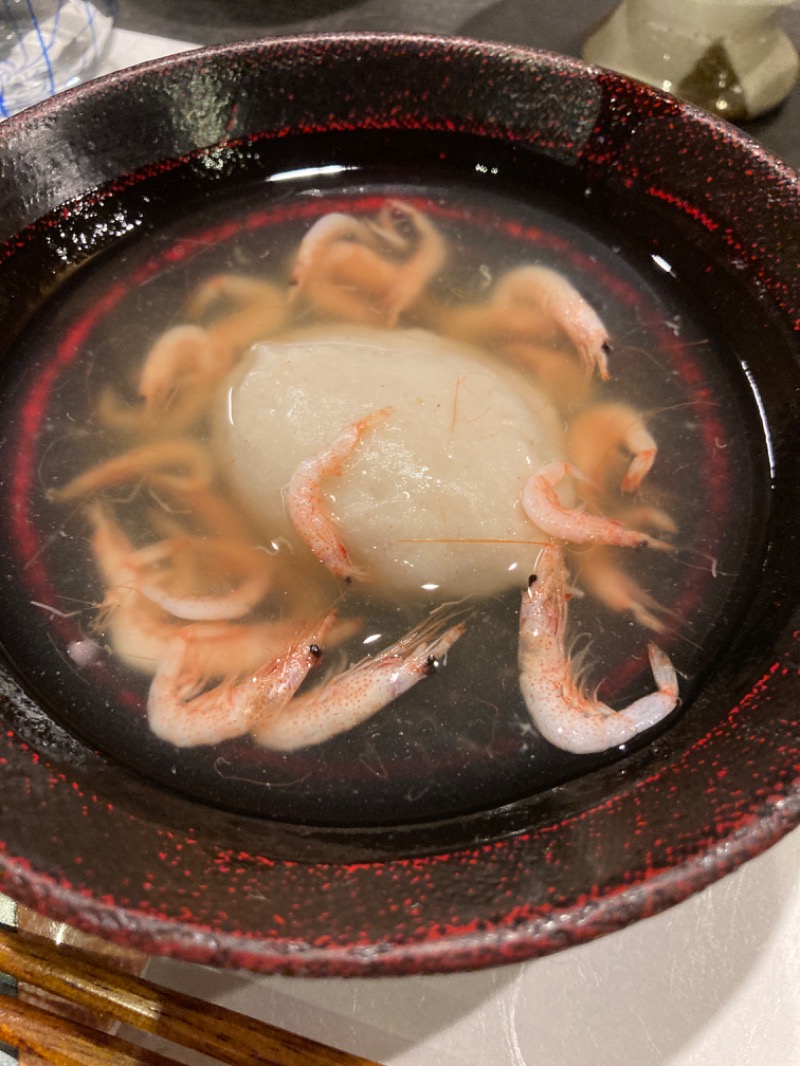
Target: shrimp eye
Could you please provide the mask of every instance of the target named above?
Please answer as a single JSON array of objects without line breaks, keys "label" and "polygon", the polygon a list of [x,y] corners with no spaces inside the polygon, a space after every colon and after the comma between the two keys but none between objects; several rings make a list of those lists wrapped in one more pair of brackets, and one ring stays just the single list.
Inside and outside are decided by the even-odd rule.
[{"label": "shrimp eye", "polygon": [[309,652],[314,658],[319,659],[322,655],[322,651],[319,645],[313,642],[309,647]]},{"label": "shrimp eye", "polygon": [[530,588],[535,584],[538,579],[536,574],[531,574],[528,579],[528,588]]},{"label": "shrimp eye", "polygon": [[424,669],[426,674],[429,676],[435,673],[438,669],[440,664],[438,659],[433,655],[429,655],[426,660]]}]

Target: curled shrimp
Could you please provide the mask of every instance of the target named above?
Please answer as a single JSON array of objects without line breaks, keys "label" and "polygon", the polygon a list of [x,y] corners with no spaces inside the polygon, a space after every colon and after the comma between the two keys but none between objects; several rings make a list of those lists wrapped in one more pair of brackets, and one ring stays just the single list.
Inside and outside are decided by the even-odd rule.
[{"label": "curled shrimp", "polygon": [[566,571],[561,550],[553,544],[541,551],[536,573],[522,598],[519,639],[520,686],[529,714],[542,736],[556,747],[579,754],[599,752],[624,743],[664,719],[678,704],[677,675],[667,655],[652,643],[648,645],[648,654],[657,689],[618,711],[587,694],[573,676],[572,665],[565,651],[565,635],[567,616]]},{"label": "curled shrimp", "polygon": [[446,257],[446,243],[433,224],[418,210],[406,203],[390,199],[382,208],[376,221],[363,221],[342,213],[331,213],[320,218],[310,229],[301,243],[292,271],[290,301],[295,304],[301,297],[311,307],[339,319],[378,324],[394,329],[401,314],[414,304],[428,283],[440,268]]},{"label": "curled shrimp", "polygon": [[[109,509],[97,500],[87,505],[87,517],[92,529],[90,541],[95,560],[108,589],[93,626],[96,630],[106,632],[113,649],[122,661],[146,673],[156,672],[165,647],[180,631],[187,663],[203,662],[203,676],[216,676],[226,672],[230,675],[253,669],[264,662],[268,649],[274,647],[276,655],[289,644],[292,635],[284,622],[258,622],[243,626],[209,621],[191,626],[180,626],[180,608],[197,618],[212,619],[245,613],[261,590],[256,587],[262,575],[258,569],[227,597],[169,596],[153,579],[150,583],[143,575],[143,565],[149,553],[159,554],[167,541],[137,551]],[[258,552],[256,566],[262,566]]]},{"label": "curled shrimp", "polygon": [[213,479],[214,469],[209,451],[199,442],[189,439],[175,439],[141,445],[94,466],[59,489],[51,491],[50,496],[58,502],[68,502],[85,498],[138,479],[167,488],[185,489],[190,487],[207,489]]},{"label": "curled shrimp", "polygon": [[325,478],[339,475],[347,458],[351,455],[364,433],[388,416],[392,409],[388,407],[373,413],[346,427],[327,448],[301,462],[290,480],[286,496],[287,512],[297,532],[305,544],[333,575],[347,582],[365,576],[363,571],[353,565],[348,552],[322,499],[322,482]]},{"label": "curled shrimp", "polygon": [[565,277],[554,270],[540,265],[526,265],[513,270],[499,280],[492,301],[498,307],[510,309],[534,305],[547,313],[575,347],[586,370],[590,372],[596,368],[602,380],[609,379],[607,354],[609,349],[609,335],[598,314]]},{"label": "curled shrimp", "polygon": [[227,678],[212,688],[205,688],[210,675],[200,670],[191,657],[192,626],[178,631],[165,648],[149,690],[147,705],[148,720],[154,735],[179,747],[213,744],[245,734],[260,717],[277,711],[287,704],[321,656],[320,645],[336,621],[336,614],[332,611],[320,622],[302,634],[277,655],[271,656],[250,676],[243,680]]},{"label": "curled shrimp", "polygon": [[90,540],[93,554],[107,587],[107,591],[94,625],[95,629],[107,632],[112,647],[121,660],[137,669],[151,672],[155,669],[164,644],[175,631],[168,612],[142,594],[137,586],[137,576],[130,565],[133,546],[108,509],[94,500],[86,509],[92,529]]},{"label": "curled shrimp", "polygon": [[571,464],[561,461],[555,461],[546,465],[530,478],[523,489],[522,506],[531,521],[544,533],[570,543],[595,543],[637,548],[646,546],[658,550],[672,550],[670,545],[638,530],[632,529],[615,519],[567,507],[560,501],[555,491],[556,486],[568,475],[580,479],[581,475]]},{"label": "curled shrimp", "polygon": [[610,483],[617,471],[622,468],[620,487],[623,493],[637,493],[654,464],[658,449],[654,439],[645,426],[641,414],[626,404],[608,403],[594,406],[576,416],[570,424],[567,436],[568,451],[576,466],[592,476],[593,480],[602,484]]},{"label": "curled shrimp", "polygon": [[[239,618],[249,613],[265,596],[272,584],[272,561],[268,555],[247,543],[217,538],[213,539],[175,535],[131,553],[128,565],[136,580],[137,588],[146,598],[179,619],[212,621]],[[214,574],[215,584],[224,584],[234,575],[241,579],[227,591],[200,591],[205,575]]]},{"label": "curled shrimp", "polygon": [[[415,303],[428,283],[441,268],[446,258],[446,246],[440,233],[425,215],[410,205],[396,200],[389,200],[382,209],[374,228],[389,245],[400,243],[414,249],[400,267],[386,297],[387,315],[387,326],[394,329],[402,312]],[[413,237],[401,237],[400,226],[404,223],[412,229]]]}]

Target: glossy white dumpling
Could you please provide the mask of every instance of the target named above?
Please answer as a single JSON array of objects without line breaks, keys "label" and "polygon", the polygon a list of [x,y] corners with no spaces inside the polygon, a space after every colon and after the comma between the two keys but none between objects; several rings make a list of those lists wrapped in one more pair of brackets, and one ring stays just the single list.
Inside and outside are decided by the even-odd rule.
[{"label": "glossy white dumpling", "polygon": [[521,510],[520,495],[525,482],[542,464],[562,456],[560,422],[550,402],[510,367],[491,363],[474,349],[420,330],[390,331],[332,326],[294,333],[257,346],[226,384],[216,412],[215,442],[232,491],[256,520],[265,539],[290,538],[297,552],[304,552],[285,515],[283,493],[298,463],[331,443],[346,425],[389,405],[392,413],[365,434],[340,475],[324,481],[324,497],[355,565],[368,569],[370,587],[391,598],[424,588],[443,598],[491,593],[520,583],[532,567],[542,539]]}]

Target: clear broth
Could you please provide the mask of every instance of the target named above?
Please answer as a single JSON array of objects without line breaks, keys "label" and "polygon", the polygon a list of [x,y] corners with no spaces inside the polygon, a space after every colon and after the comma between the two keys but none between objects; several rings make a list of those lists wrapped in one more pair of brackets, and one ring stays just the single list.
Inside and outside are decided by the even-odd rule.
[{"label": "clear broth", "polygon": [[[219,806],[288,821],[327,825],[416,823],[494,808],[537,793],[624,756],[652,738],[588,758],[556,750],[538,735],[522,702],[516,678],[518,588],[475,605],[468,629],[445,668],[365,723],[321,745],[286,755],[266,750],[243,738],[196,749],[178,749],[152,736],[144,712],[149,678],[122,666],[95,630],[96,608],[105,593],[91,556],[83,511],[50,502],[48,492],[125,446],[98,421],[95,403],[105,386],[131,391],[141,360],[155,339],[177,320],[188,293],[209,276],[230,272],[286,280],[291,256],[311,222],[334,209],[368,217],[386,197],[411,200],[423,207],[451,244],[450,265],[432,289],[444,301],[482,293],[486,279],[524,262],[542,262],[568,275],[604,320],[612,336],[611,381],[595,388],[597,400],[622,400],[642,410],[660,448],[640,498],[667,510],[679,528],[676,553],[620,552],[619,563],[667,610],[667,631],[657,638],[679,670],[684,708],[741,606],[742,565],[751,551],[762,486],[752,447],[753,421],[743,380],[728,371],[737,362],[665,259],[647,256],[560,205],[472,188],[353,183],[331,191],[313,184],[278,191],[261,184],[218,198],[92,262],[67,283],[15,345],[17,376],[6,373],[11,432],[30,444],[27,460],[15,458],[17,482],[24,487],[23,461],[29,465],[28,491],[19,493],[29,534],[6,547],[11,569],[22,575],[19,619],[4,643],[20,669],[57,718],[84,740],[158,782]],[[585,649],[585,684],[619,707],[653,687],[643,652],[651,634],[628,617],[614,614],[587,597],[571,599],[570,641]],[[431,601],[398,607],[350,591],[352,613],[367,613],[366,631],[398,636],[430,611]],[[80,666],[68,649],[87,639],[99,652]],[[344,649],[351,663],[363,657],[362,633]]]}]

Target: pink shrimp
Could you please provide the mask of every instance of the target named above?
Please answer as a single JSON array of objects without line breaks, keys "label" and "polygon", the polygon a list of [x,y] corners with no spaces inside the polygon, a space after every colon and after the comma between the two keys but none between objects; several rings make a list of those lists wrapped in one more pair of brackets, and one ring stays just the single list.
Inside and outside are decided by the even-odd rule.
[{"label": "pink shrimp", "polygon": [[301,296],[313,307],[337,318],[378,323],[394,329],[401,314],[416,302],[422,291],[444,262],[447,248],[440,233],[425,216],[410,205],[393,200],[385,203],[376,221],[363,221],[342,213],[332,213],[321,218],[310,228],[300,245],[292,271],[290,301],[295,304]]},{"label": "pink shrimp", "polygon": [[426,677],[436,672],[448,652],[465,631],[464,622],[452,623],[452,610],[440,610],[375,657],[365,660],[282,706],[268,709],[255,720],[251,732],[257,742],[273,750],[290,751],[321,743],[367,720]]},{"label": "pink shrimp", "polygon": [[580,473],[568,463],[555,460],[539,470],[525,485],[522,496],[522,505],[527,515],[539,530],[561,540],[573,543],[595,543],[637,548],[645,546],[660,550],[672,550],[670,545],[643,532],[629,528],[617,520],[567,507],[559,499],[554,489],[568,474],[581,479]]},{"label": "pink shrimp", "polygon": [[199,326],[190,324],[181,324],[171,328],[161,335],[148,353],[141,372],[138,390],[150,414],[162,414],[178,390],[186,387],[193,388],[209,380],[217,381],[216,355],[208,332]]},{"label": "pink shrimp", "polygon": [[243,680],[227,679],[203,692],[209,674],[198,671],[197,664],[190,661],[192,626],[178,631],[165,648],[149,691],[147,706],[149,724],[155,735],[180,747],[212,744],[244,734],[264,715],[275,713],[287,704],[321,656],[320,644],[337,619],[333,611],[318,624],[305,632],[277,656],[268,658],[252,675]]},{"label": "pink shrimp", "polygon": [[137,669],[152,672],[155,668],[165,642],[175,632],[169,614],[158,605],[147,599],[137,588],[136,575],[128,563],[134,550],[131,542],[107,509],[97,501],[87,507],[88,517],[92,527],[91,544],[96,562],[108,589],[95,624],[97,630],[106,631],[114,650],[123,661]]},{"label": "pink shrimp", "polygon": [[293,299],[304,288],[310,275],[318,266],[330,247],[340,242],[351,242],[376,251],[379,245],[372,229],[367,223],[340,212],[333,212],[319,218],[306,233],[299,247],[292,270],[291,280]]},{"label": "pink shrimp", "polygon": [[[136,580],[136,586],[143,595],[177,618],[188,620],[218,620],[240,618],[249,613],[265,596],[272,584],[272,558],[265,553],[243,542],[218,538],[174,536],[145,547],[131,554],[128,565]],[[203,593],[200,589],[204,576],[213,573],[218,583],[236,574],[242,579],[228,591]],[[193,586],[190,592],[181,588],[183,584]]]},{"label": "pink shrimp", "polygon": [[65,486],[49,493],[57,502],[66,502],[91,496],[108,489],[117,487],[138,479],[169,489],[173,487],[178,491],[208,489],[214,475],[213,463],[209,451],[199,442],[188,439],[176,439],[143,444],[103,462],[74,478]]},{"label": "pink shrimp", "polygon": [[291,477],[286,495],[287,512],[297,532],[303,541],[332,574],[347,582],[365,577],[364,572],[353,565],[334,523],[323,502],[321,483],[324,478],[341,475],[343,463],[350,456],[365,432],[387,417],[392,409],[388,407],[377,411],[346,427],[327,448],[301,462]]},{"label": "pink shrimp", "polygon": [[561,550],[552,544],[541,551],[536,572],[522,598],[519,640],[520,687],[529,713],[541,735],[556,747],[579,754],[599,752],[623,743],[664,719],[678,704],[678,685],[676,673],[667,655],[652,643],[648,645],[649,662],[657,685],[656,691],[617,711],[585,693],[572,675],[572,666],[565,650],[565,635],[567,616],[566,573]]},{"label": "pink shrimp", "polygon": [[528,265],[512,271],[498,281],[492,302],[497,306],[510,308],[534,304],[548,313],[577,350],[585,367],[590,371],[596,367],[603,381],[609,378],[607,355],[609,347],[609,336],[604,324],[595,311],[566,278],[552,269],[539,265]]},{"label": "pink shrimp", "polygon": [[402,312],[415,303],[425,287],[441,268],[446,258],[446,247],[442,236],[425,215],[408,204],[391,199],[382,208],[375,229],[390,245],[403,240],[398,231],[399,220],[406,219],[413,227],[416,246],[406,260],[398,266],[396,278],[387,295],[387,327],[394,328]]},{"label": "pink shrimp", "polygon": [[642,416],[627,404],[597,404],[572,419],[567,436],[568,453],[578,468],[590,474],[595,481],[605,484],[622,471],[620,486],[624,493],[637,493],[654,464],[657,454],[656,442],[643,423]]}]

